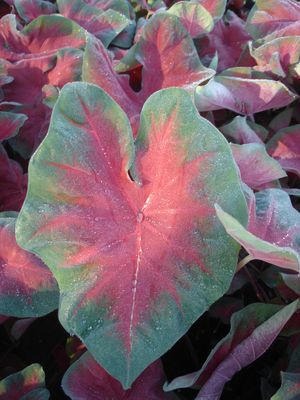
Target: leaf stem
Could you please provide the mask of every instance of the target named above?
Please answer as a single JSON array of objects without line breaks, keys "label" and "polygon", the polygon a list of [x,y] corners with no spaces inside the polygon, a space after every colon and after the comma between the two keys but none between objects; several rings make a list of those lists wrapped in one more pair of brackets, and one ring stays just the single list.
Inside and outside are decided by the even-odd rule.
[{"label": "leaf stem", "polygon": [[247,255],[246,257],[239,261],[239,263],[238,263],[236,272],[238,272],[248,263],[253,260],[254,260],[254,257],[250,255]]}]

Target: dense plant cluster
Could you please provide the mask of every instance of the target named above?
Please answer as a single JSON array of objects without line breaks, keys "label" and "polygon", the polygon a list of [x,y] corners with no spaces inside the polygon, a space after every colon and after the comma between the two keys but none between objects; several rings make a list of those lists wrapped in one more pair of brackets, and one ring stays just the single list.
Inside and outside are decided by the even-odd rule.
[{"label": "dense plant cluster", "polygon": [[0,325],[0,399],[147,400],[180,399],[211,400],[296,400],[300,398],[300,320],[299,316],[300,276],[300,215],[298,210],[300,163],[300,113],[298,98],[300,75],[300,3],[295,0],[186,0],[5,0],[0,5]]}]

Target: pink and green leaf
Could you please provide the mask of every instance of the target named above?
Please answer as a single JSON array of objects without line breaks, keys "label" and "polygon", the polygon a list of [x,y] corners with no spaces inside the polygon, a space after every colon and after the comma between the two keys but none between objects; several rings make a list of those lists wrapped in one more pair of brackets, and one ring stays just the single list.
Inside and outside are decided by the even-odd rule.
[{"label": "pink and green leaf", "polygon": [[17,134],[19,130],[27,119],[27,116],[24,114],[8,112],[0,111],[0,142],[4,140],[6,140]]},{"label": "pink and green leaf", "polygon": [[268,135],[268,131],[263,127],[250,121],[245,117],[240,116],[236,116],[231,122],[221,127],[220,130],[227,138],[232,139],[239,144],[243,144],[254,143],[263,144],[263,142]]},{"label": "pink and green leaf", "polygon": [[267,144],[267,149],[269,153],[272,157],[278,161],[285,170],[296,174],[300,177],[300,125],[295,125],[285,128],[284,128],[277,132],[273,137]]},{"label": "pink and green leaf", "polygon": [[77,81],[81,80],[82,68],[83,57],[83,53],[81,50],[72,48],[66,48],[58,51],[56,54],[55,66],[48,72],[47,77],[47,83],[55,86],[61,89],[67,82]]},{"label": "pink and green leaf", "polygon": [[240,370],[253,362],[263,354],[270,346],[296,311],[299,305],[298,300],[286,306],[268,304],[254,303],[247,306],[234,314],[231,319],[231,327],[230,331],[217,345],[212,351],[200,371],[176,378],[172,382],[165,386],[164,390],[171,390],[193,386],[201,389],[195,400],[220,400],[224,385]]},{"label": "pink and green leaf", "polygon": [[240,145],[236,144],[231,144],[231,148],[235,160],[240,170],[242,181],[252,189],[259,189],[276,180],[287,176],[278,161],[269,156],[263,144],[254,143]]},{"label": "pink and green leaf", "polygon": [[268,79],[253,79],[251,76],[252,72],[250,68],[235,68],[226,71],[210,80],[206,85],[198,86],[196,90],[196,106],[200,112],[207,111],[212,111],[222,109],[227,109],[243,115],[252,115],[258,112],[286,106],[299,97],[292,92],[281,82]]},{"label": "pink and green leaf", "polygon": [[17,110],[27,115],[28,118],[20,129],[19,134],[10,140],[11,147],[25,158],[29,158],[34,150],[36,149],[44,137],[47,131],[50,117],[50,112],[43,102],[43,95],[42,88],[46,85],[53,85],[61,87],[67,82],[80,79],[82,62],[82,54],[81,50],[75,49],[61,49],[55,54],[41,57],[26,59],[13,63],[4,60],[0,60],[0,67],[7,75],[12,76],[14,80],[9,84],[2,87],[6,101],[23,103]]},{"label": "pink and green leaf", "polygon": [[[125,57],[115,69],[120,73],[132,68],[132,63],[135,59],[137,63],[135,66],[139,64],[143,66],[142,77],[142,87],[139,93],[144,102],[152,93],[161,89],[174,86],[183,88],[192,93],[199,84],[211,78],[216,72],[207,68],[202,65],[190,35],[174,15],[162,12],[153,16],[149,22],[145,25],[137,43],[130,49]],[[126,65],[129,58],[131,65]]]},{"label": "pink and green leaf", "polygon": [[265,39],[270,40],[271,38],[287,36],[299,35],[300,31],[300,26],[299,22],[300,16],[300,7],[299,3],[293,0],[256,0],[255,4],[249,14],[247,22],[247,29],[248,31],[254,39],[262,38],[268,35]]},{"label": "pink and green leaf", "polygon": [[250,223],[249,227],[250,231],[263,239],[281,246],[289,247],[299,254],[300,254],[300,243],[299,239],[300,233],[300,213],[292,205],[289,195],[285,192],[279,189],[269,189],[256,193],[255,197],[256,203],[256,213],[255,218],[250,218]]},{"label": "pink and green leaf", "polygon": [[209,32],[213,29],[214,25],[214,21],[212,16],[202,5],[197,2],[191,1],[181,1],[176,3],[168,9],[168,13],[176,16],[180,21],[189,33],[192,38],[196,38],[204,34]]},{"label": "pink and green leaf", "polygon": [[82,399],[89,400],[107,399],[114,400],[124,399],[129,400],[139,400],[143,399],[152,400],[162,400],[175,399],[172,395],[163,391],[163,385],[165,378],[160,359],[156,361],[145,370],[134,383],[130,389],[124,390],[119,382],[107,373],[92,357],[88,351],[72,364],[65,374],[62,382],[62,386],[65,393],[73,400],[78,400]]},{"label": "pink and green leaf", "polygon": [[11,146],[25,158],[29,158],[33,150],[37,147],[47,131],[47,126],[44,121],[50,118],[47,118],[48,109],[42,102],[42,87],[49,82],[47,74],[55,65],[55,56],[45,56],[45,57],[33,59],[25,59],[16,63],[4,62],[4,60],[0,60],[0,68],[4,69],[8,75],[12,76],[14,80],[3,88],[5,100],[11,102],[18,102],[22,104],[18,109],[28,117],[24,124],[21,128],[18,135],[10,139]]},{"label": "pink and green leaf", "polygon": [[56,13],[57,11],[56,5],[49,1],[43,0],[14,0],[14,5],[19,16],[27,23],[31,22],[33,20],[42,15],[48,15]]},{"label": "pink and green leaf", "polygon": [[131,20],[125,15],[111,8],[103,10],[101,6],[102,2],[98,2],[98,8],[97,6],[97,2],[93,1],[75,0],[58,0],[57,3],[59,11],[62,15],[74,21],[101,40],[106,47],[127,27],[132,24]]},{"label": "pink and green leaf", "polygon": [[271,400],[298,400],[300,397],[300,373],[285,372],[281,372],[281,379],[282,381],[281,386],[277,392],[272,396]]},{"label": "pink and green leaf", "polygon": [[29,171],[30,179],[28,196],[18,220],[17,233],[18,242],[25,248],[37,254],[50,267],[58,281],[61,293],[60,304],[60,321],[69,332],[78,334],[95,359],[127,389],[144,369],[174,344],[199,316],[228,289],[236,266],[238,247],[221,228],[215,214],[214,203],[218,202],[245,225],[247,219],[245,201],[241,191],[237,171],[228,145],[220,132],[198,114],[189,95],[182,89],[172,88],[157,92],[144,104],[139,131],[135,145],[128,118],[117,104],[104,92],[93,84],[75,83],[64,86],[54,108],[48,135],[31,160]]},{"label": "pink and green leaf", "polygon": [[199,4],[207,10],[215,20],[219,20],[224,14],[226,7],[226,0],[199,0]]},{"label": "pink and green leaf", "polygon": [[12,62],[28,58],[35,58],[38,56],[53,55],[59,50],[65,48],[84,48],[86,40],[85,30],[74,22],[60,15],[52,15],[40,16],[27,25],[21,30],[17,30],[17,23],[14,15],[10,14],[0,18],[0,57]]},{"label": "pink and green leaf", "polygon": [[249,35],[245,29],[245,22],[234,13],[228,10],[224,18],[216,23],[213,30],[209,34],[202,38],[198,39],[197,47],[201,60],[212,60],[215,55],[217,54],[219,61],[217,71],[220,72],[227,68],[236,67],[245,47],[250,39]]},{"label": "pink and green leaf", "polygon": [[34,255],[20,248],[17,244],[15,238],[15,226],[16,218],[10,217],[3,217],[0,212],[0,273],[1,277],[0,284],[0,295],[1,299],[0,306],[0,313],[4,315],[19,317],[36,317],[44,315],[52,311],[58,307],[58,290],[57,285],[51,273],[41,260]]},{"label": "pink and green leaf", "polygon": [[135,16],[133,12],[131,4],[125,0],[100,0],[102,1],[94,0],[57,0],[58,7],[60,13],[70,19],[91,20],[93,19],[93,16],[97,16],[106,11],[111,9],[118,12],[122,14],[128,18],[134,18]]},{"label": "pink and green leaf", "polygon": [[136,132],[140,112],[142,105],[142,101],[137,93],[132,90],[129,84],[129,80],[127,76],[117,74],[114,70],[111,58],[101,42],[89,35],[84,53],[82,76],[83,81],[96,84],[112,97],[121,107],[127,115],[134,130]]},{"label": "pink and green leaf", "polygon": [[298,211],[292,207],[288,194],[281,190],[277,189],[267,189],[256,194],[256,214],[250,217],[250,223],[247,230],[234,218],[217,206],[217,214],[228,234],[241,244],[254,259],[259,259],[281,267],[293,270],[299,273],[300,261],[300,247],[299,243],[300,229],[300,215]]},{"label": "pink and green leaf", "polygon": [[32,364],[21,371],[13,374],[4,379],[0,383],[0,400],[20,400],[24,399],[37,400],[48,400],[50,396],[49,391],[45,387],[45,376],[44,372],[42,368],[39,364]]},{"label": "pink and green leaf", "polygon": [[277,38],[271,41],[269,41],[260,46],[256,48],[250,47],[251,56],[256,60],[258,67],[254,67],[263,72],[272,73],[280,77],[284,78],[290,75],[290,67],[299,63],[300,53],[300,36],[285,36],[287,37]]},{"label": "pink and green leaf", "polygon": [[[135,135],[137,128],[137,123],[141,109],[145,101],[152,93],[161,89],[173,86],[181,87],[192,93],[197,85],[203,81],[208,79],[214,74],[213,70],[206,68],[201,64],[192,40],[190,36],[180,23],[175,16],[164,13],[153,17],[144,28],[137,44],[129,50],[126,56],[118,66],[117,70],[126,71],[126,63],[128,59],[135,63],[143,65],[142,80],[142,87],[139,93],[134,92],[129,85],[128,76],[118,75],[113,69],[112,62],[107,52],[102,45],[93,38],[89,36],[84,56],[82,77],[84,81],[96,84],[106,91],[122,108],[129,118]],[[176,57],[180,62],[173,62]]]}]

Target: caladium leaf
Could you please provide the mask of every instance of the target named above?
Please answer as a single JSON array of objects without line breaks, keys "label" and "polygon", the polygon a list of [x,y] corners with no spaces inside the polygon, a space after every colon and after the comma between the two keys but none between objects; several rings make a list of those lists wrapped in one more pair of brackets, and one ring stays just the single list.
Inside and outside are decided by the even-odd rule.
[{"label": "caladium leaf", "polygon": [[282,381],[280,389],[276,392],[274,396],[272,396],[271,400],[295,400],[299,399],[300,395],[300,373],[285,372],[281,372],[281,379]]},{"label": "caladium leaf", "polygon": [[54,106],[59,94],[59,92],[58,88],[52,85],[44,85],[42,89],[43,97],[43,104],[52,109]]},{"label": "caladium leaf", "polygon": [[57,2],[59,9],[60,13],[71,19],[76,19],[77,18],[83,21],[86,20],[93,20],[93,15],[97,16],[106,11],[111,9],[118,12],[122,14],[128,18],[135,18],[135,15],[129,2],[125,0],[77,0],[73,1],[69,0],[58,0]]},{"label": "caladium leaf", "polygon": [[[182,89],[172,88],[157,92],[144,105],[136,145],[136,156],[134,162],[134,144],[129,122],[124,112],[107,94],[95,85],[83,83],[71,83],[63,88],[54,108],[48,135],[31,159],[29,193],[18,219],[17,238],[21,246],[39,255],[53,271],[60,287],[60,321],[67,330],[79,336],[97,361],[127,389],[143,370],[176,342],[197,318],[228,289],[236,265],[238,248],[220,227],[212,205],[218,201],[244,224],[247,217],[245,202],[229,147],[222,135],[206,120],[199,116],[189,95]],[[132,181],[127,172],[131,166]]]},{"label": "caladium leaf", "polygon": [[226,0],[199,0],[199,4],[205,8],[212,16],[214,19],[215,20],[221,19],[224,14],[226,7]]},{"label": "caladium leaf", "polygon": [[18,135],[12,139],[10,139],[10,143],[14,150],[21,154],[23,158],[29,158],[33,152],[38,146],[47,132],[50,115],[50,110],[43,103],[43,94],[42,89],[45,85],[50,84],[61,87],[67,82],[79,79],[81,74],[82,56],[82,51],[75,49],[64,49],[59,51],[54,55],[47,56],[22,60],[15,63],[6,62],[5,60],[0,60],[0,70],[13,77],[13,82],[3,87],[4,96],[7,101],[18,101],[23,104],[17,109],[26,114],[28,118],[20,130]]},{"label": "caladium leaf", "polygon": [[299,63],[300,53],[300,36],[286,36],[288,37],[277,38],[262,45],[256,48],[250,47],[251,56],[256,60],[259,70],[265,72],[269,72],[284,78],[289,75],[289,68],[295,64]]},{"label": "caladium leaf", "polygon": [[51,3],[50,1],[42,0],[14,0],[14,5],[20,17],[27,23],[31,22],[33,20],[42,15],[48,15],[56,13],[57,9],[55,4]]},{"label": "caladium leaf", "polygon": [[214,25],[214,21],[212,16],[202,5],[197,2],[191,1],[181,1],[174,4],[168,11],[170,13],[178,17],[180,21],[189,33],[192,38],[196,38],[204,34],[209,32],[213,29]]},{"label": "caladium leaf", "polygon": [[289,195],[285,192],[279,189],[268,189],[255,194],[256,206],[256,213],[255,218],[250,218],[249,230],[263,239],[264,239],[277,244],[280,246],[287,246],[293,248],[296,252],[300,252],[300,244],[299,240],[300,228],[300,214],[292,205]]},{"label": "caladium leaf", "polygon": [[131,20],[127,27],[115,37],[111,43],[112,46],[114,46],[114,49],[119,49],[117,50],[123,49],[127,49],[132,46],[133,43],[136,30],[136,25],[135,21]]},{"label": "caladium leaf", "polygon": [[242,245],[253,258],[262,260],[278,266],[299,272],[300,260],[300,248],[299,244],[300,224],[300,213],[292,207],[288,194],[279,189],[268,189],[263,191],[256,193],[256,215],[250,216],[250,223],[247,230],[234,218],[225,212],[219,207],[217,207],[217,214],[222,223],[229,234]]},{"label": "caladium leaf", "polygon": [[299,252],[300,246],[298,238],[299,238],[300,228],[300,214],[292,205],[289,195],[282,190],[278,189],[268,189],[255,194],[256,208],[255,218],[250,218],[250,222],[249,229],[263,239],[265,239],[280,246],[287,246],[292,247],[295,251]]},{"label": "caladium leaf", "polygon": [[0,18],[0,57],[12,62],[28,58],[35,58],[39,55],[42,56],[54,54],[60,49],[69,47],[76,48],[84,48],[86,39],[85,31],[78,25],[74,22],[60,15],[52,15],[40,16],[26,26],[20,31],[17,28],[16,19],[14,15],[10,14]]},{"label": "caladium leaf", "polygon": [[0,69],[5,70],[5,72],[14,78],[13,82],[5,86],[3,89],[6,100],[12,102],[17,101],[23,104],[17,109],[26,114],[28,118],[20,130],[18,135],[10,140],[12,147],[25,158],[29,158],[33,150],[37,147],[47,131],[47,126],[45,122],[49,117],[47,118],[48,109],[42,102],[42,87],[49,82],[47,74],[49,70],[53,68],[55,64],[55,56],[47,56],[41,58],[31,59],[27,59],[14,63],[6,62],[0,59]]},{"label": "caladium leaf", "polygon": [[27,116],[19,113],[5,112],[0,111],[0,142],[9,138],[16,135],[27,119]]},{"label": "caladium leaf", "polygon": [[59,50],[56,55],[56,59],[55,66],[48,72],[47,77],[48,83],[57,87],[62,88],[65,84],[69,82],[81,80],[83,52],[79,49],[65,48],[66,49]]},{"label": "caladium leaf", "polygon": [[0,211],[16,211],[20,210],[24,200],[26,194],[27,188],[27,175],[23,173],[21,166],[15,160],[11,160],[8,156],[5,150],[1,144],[0,146],[0,185],[1,189],[0,194]]},{"label": "caladium leaf", "polygon": [[225,136],[231,139],[240,144],[254,143],[263,144],[263,140],[267,137],[268,133],[266,129],[259,125],[248,121],[246,117],[236,116],[231,122],[221,127],[220,130]]},{"label": "caladium leaf", "polygon": [[160,13],[153,16],[150,21],[146,24],[139,39],[138,43],[129,50],[126,56],[120,63],[116,69],[120,73],[132,68],[132,65],[127,65],[127,60],[136,60],[143,66],[142,77],[142,87],[140,93],[140,97],[145,101],[151,94],[160,89],[175,86],[184,88],[193,93],[196,86],[212,77],[215,73],[215,71],[204,67],[201,63],[191,38],[189,34],[176,17],[167,13]]},{"label": "caladium leaf", "polygon": [[[212,76],[214,71],[206,68],[201,64],[192,40],[175,16],[164,13],[154,16],[144,28],[137,44],[128,51],[126,59],[137,59],[143,66],[141,91],[137,93],[130,88],[127,76],[121,76],[114,72],[111,59],[101,43],[89,36],[84,56],[82,79],[87,82],[96,84],[106,91],[123,109],[129,118],[135,134],[137,129],[137,123],[142,106],[148,97],[155,91],[172,86],[178,86],[192,92],[198,84]],[[124,58],[118,66],[117,70],[126,71],[127,67]],[[181,61],[175,63],[174,57]]]},{"label": "caladium leaf", "polygon": [[252,189],[257,189],[275,180],[285,177],[286,173],[281,167],[279,163],[271,157],[267,153],[264,145],[256,143],[250,143],[241,145],[235,144],[231,144],[232,153],[240,171],[242,181]]},{"label": "caladium leaf", "polygon": [[254,303],[235,313],[231,319],[231,327],[230,331],[217,345],[212,351],[200,371],[176,378],[169,385],[165,386],[165,390],[172,390],[179,388],[194,386],[201,387],[200,391],[195,400],[219,400],[225,383],[231,379],[234,374],[257,359],[267,350],[296,311],[299,304],[297,299],[296,301],[286,306],[282,306],[270,304]]},{"label": "caladium leaf", "polygon": [[129,400],[139,400],[143,399],[152,400],[162,400],[175,399],[172,395],[163,391],[163,384],[165,379],[164,374],[160,360],[156,361],[147,368],[134,383],[131,389],[124,390],[119,382],[107,373],[92,357],[88,351],[75,361],[67,371],[63,378],[62,385],[64,392],[73,400],[78,400],[82,399],[89,400],[107,399],[114,400],[124,399]]},{"label": "caladium leaf", "polygon": [[90,1],[80,0],[57,0],[59,12],[66,17],[74,21],[101,40],[107,47],[118,35],[121,32],[132,23],[128,17],[112,9],[108,9],[104,12],[101,8],[101,2],[97,2],[100,6],[99,8],[94,0]]},{"label": "caladium leaf", "polygon": [[39,364],[32,364],[26,368],[21,371],[11,375],[4,379],[0,383],[0,400],[20,400],[24,399],[37,400],[48,400],[50,396],[49,391],[45,387],[45,377],[44,372],[42,368]]},{"label": "caladium leaf", "polygon": [[34,255],[20,248],[17,244],[15,238],[15,226],[16,218],[2,217],[0,212],[0,272],[1,276],[0,291],[1,298],[0,309],[0,313],[4,315],[19,317],[36,317],[44,315],[52,311],[58,307],[58,290],[57,285],[49,269]]},{"label": "caladium leaf", "polygon": [[300,176],[300,124],[281,129],[273,137],[267,144],[267,149],[270,155],[280,163],[282,167],[286,170],[294,173]]},{"label": "caladium leaf", "polygon": [[91,83],[96,84],[104,90],[120,105],[127,115],[135,132],[137,130],[136,126],[138,122],[140,111],[142,107],[142,100],[139,95],[130,88],[128,76],[119,75],[114,71],[111,59],[107,51],[100,41],[90,36],[87,41],[83,61],[82,80]]},{"label": "caladium leaf", "polygon": [[[252,115],[255,113],[275,108],[279,108],[288,105],[296,99],[297,95],[293,93],[281,82],[268,79],[253,79],[251,76],[252,69],[242,68],[243,74],[239,77],[239,67],[231,70],[228,70],[210,80],[206,85],[198,86],[196,90],[196,105],[199,111],[212,111],[222,109],[228,109],[243,115]],[[245,70],[249,77],[244,77]]]},{"label": "caladium leaf", "polygon": [[201,60],[205,61],[205,65],[207,65],[207,61],[212,59],[217,53],[219,61],[217,71],[220,72],[228,68],[235,67],[239,60],[245,47],[250,39],[249,35],[245,29],[245,22],[234,13],[228,10],[225,17],[225,21],[221,20],[216,23],[213,31],[204,37],[199,39],[197,47]]},{"label": "caladium leaf", "polygon": [[[293,35],[290,29],[296,29],[299,35],[300,26],[299,22],[300,18],[300,4],[293,0],[256,0],[255,4],[248,16],[247,25],[247,30],[255,40],[256,39],[272,34],[272,38]],[[271,36],[267,38],[270,40]]]}]

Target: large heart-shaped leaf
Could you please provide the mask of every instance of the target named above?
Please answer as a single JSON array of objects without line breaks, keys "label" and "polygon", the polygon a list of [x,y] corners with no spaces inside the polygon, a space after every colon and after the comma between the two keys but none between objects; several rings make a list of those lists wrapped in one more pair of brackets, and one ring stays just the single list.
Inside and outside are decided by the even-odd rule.
[{"label": "large heart-shaped leaf", "polygon": [[257,303],[251,304],[234,314],[231,319],[231,329],[227,336],[222,339],[212,351],[200,371],[176,378],[170,384],[165,387],[166,390],[173,390],[178,388],[189,387],[193,385],[201,388],[201,389],[195,400],[219,400],[222,394],[224,384],[232,378],[234,374],[257,359],[267,350],[296,311],[299,305],[298,299],[296,301],[284,307],[278,305]]},{"label": "large heart-shaped leaf", "polygon": [[39,364],[32,364],[26,368],[21,371],[11,375],[4,379],[0,383],[0,400],[18,400],[22,399],[35,400],[48,400],[50,395],[48,391],[45,387],[45,377],[44,372],[42,368]]},{"label": "large heart-shaped leaf", "polygon": [[53,271],[61,290],[60,309],[60,320],[67,330],[78,335],[98,362],[127,388],[144,369],[175,343],[198,317],[227,290],[236,266],[238,248],[221,227],[216,217],[213,203],[219,202],[245,225],[247,216],[245,202],[229,147],[222,135],[206,120],[199,116],[189,95],[182,89],[172,88],[157,92],[144,104],[138,136],[134,147],[129,121],[122,109],[104,92],[94,84],[74,83],[64,87],[54,108],[48,135],[31,160],[29,171],[30,179],[28,196],[18,220],[17,239],[22,246],[39,255]]},{"label": "large heart-shaped leaf", "polygon": [[20,248],[17,244],[15,238],[15,227],[16,217],[3,217],[0,212],[0,274],[1,278],[0,285],[0,313],[4,315],[19,317],[38,317],[46,314],[57,308],[58,304],[58,292],[57,285],[51,273],[41,260],[34,255]]},{"label": "large heart-shaped leaf", "polygon": [[80,359],[73,363],[64,376],[62,383],[63,391],[73,400],[78,400],[82,399],[89,400],[97,400],[101,399],[106,400],[118,400],[122,399],[131,400],[170,400],[175,398],[172,395],[163,391],[163,385],[165,378],[160,359],[149,366],[134,383],[131,389],[125,391],[119,382],[112,377],[101,367],[100,367],[87,351]]}]

